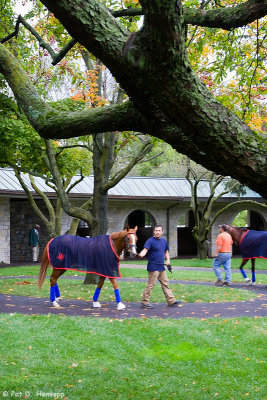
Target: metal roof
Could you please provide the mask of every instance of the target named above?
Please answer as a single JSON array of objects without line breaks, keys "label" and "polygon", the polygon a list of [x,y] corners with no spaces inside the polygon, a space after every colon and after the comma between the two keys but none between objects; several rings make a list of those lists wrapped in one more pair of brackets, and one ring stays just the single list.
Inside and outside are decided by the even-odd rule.
[{"label": "metal roof", "polygon": [[[170,198],[191,199],[191,189],[188,181],[183,178],[171,178],[149,177],[125,177],[114,187],[110,189],[108,193],[110,198],[153,198],[158,199]],[[24,192],[12,169],[8,168],[0,168],[0,195],[24,195]],[[71,192],[71,195],[78,197],[90,196],[93,192],[93,176],[88,176],[81,182],[76,185]],[[46,185],[45,181],[42,178],[36,177],[34,179],[38,187],[44,192],[48,194],[55,195],[55,191],[50,187]],[[208,182],[201,182],[198,186],[198,198],[206,198],[210,194]],[[248,188],[246,194],[241,198],[261,198],[260,195]],[[23,179],[30,191],[34,193],[29,178],[27,174],[23,174]],[[224,189],[223,183],[217,187],[216,194],[221,193]],[[228,194],[223,197],[234,198],[237,196]]]}]

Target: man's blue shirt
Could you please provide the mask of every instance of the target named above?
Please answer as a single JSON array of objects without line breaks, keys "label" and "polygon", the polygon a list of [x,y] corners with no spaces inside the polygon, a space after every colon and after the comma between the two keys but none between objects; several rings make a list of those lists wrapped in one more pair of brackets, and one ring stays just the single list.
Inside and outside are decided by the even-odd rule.
[{"label": "man's blue shirt", "polygon": [[144,246],[148,251],[147,256],[148,254],[148,258],[147,271],[163,271],[165,270],[164,263],[164,258],[165,251],[169,250],[169,247],[167,241],[163,238],[158,239],[153,236],[147,240]]}]

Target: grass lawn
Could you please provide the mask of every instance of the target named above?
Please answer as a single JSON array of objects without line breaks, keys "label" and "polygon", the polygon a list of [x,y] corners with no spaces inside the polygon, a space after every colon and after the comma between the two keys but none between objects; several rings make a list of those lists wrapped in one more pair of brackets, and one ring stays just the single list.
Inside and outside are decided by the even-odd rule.
[{"label": "grass lawn", "polygon": [[[172,284],[171,288],[176,298],[185,302],[191,303],[241,301],[250,300],[257,297],[256,293],[240,289],[236,289],[229,287],[220,287],[179,284]],[[0,280],[0,293],[7,294],[49,298],[50,282],[46,279],[40,291],[37,287],[37,280],[30,278],[22,279],[18,278],[16,279],[4,279]],[[84,285],[82,280],[72,279],[65,279],[61,278],[58,282],[60,289],[62,298],[85,300],[91,301],[95,290],[95,285]],[[125,282],[121,281],[119,284],[120,292],[122,300],[128,302],[140,302],[145,286],[146,282],[141,282],[131,281]],[[114,292],[111,284],[107,281],[101,290],[100,301],[114,301]],[[152,291],[151,302],[155,303],[160,302],[165,302],[165,298],[158,282]]]},{"label": "grass lawn", "polygon": [[[174,269],[172,274],[168,272],[167,273],[169,280],[192,281],[216,282],[216,279],[213,270],[209,271],[200,271],[180,270],[176,271]],[[121,268],[122,277],[147,278],[147,271],[143,269],[129,268]],[[256,276],[257,284],[267,284],[267,274],[260,274],[260,271],[256,271]],[[232,273],[232,282],[240,283],[244,283],[244,279],[239,271],[238,273]],[[247,275],[251,278],[251,272],[247,270]]]},{"label": "grass lawn", "polygon": [[134,319],[119,320],[56,316],[35,316],[11,314],[0,314],[0,397],[9,399],[17,397],[35,400],[45,397],[54,399],[83,400],[133,399],[137,400],[158,399],[190,400],[225,399],[237,400],[241,399],[262,400],[266,397],[266,318],[249,318],[205,320],[189,319],[172,320]]},{"label": "grass lawn", "polygon": [[[216,279],[213,270],[209,271],[191,271],[186,269],[184,270],[173,270],[173,274],[167,272],[169,279],[180,280],[186,280],[193,281],[191,280],[207,281],[214,282]],[[38,276],[40,268],[39,264],[38,266],[26,266],[14,267],[0,268],[0,276],[20,276],[27,275]],[[124,267],[122,263],[120,268],[122,277],[143,278],[147,278],[147,272],[145,268],[141,269]],[[260,270],[256,270],[257,283],[263,284],[267,284],[267,274],[260,274]],[[245,282],[240,272],[237,273],[232,273],[232,282]],[[73,276],[77,275],[79,276],[83,276],[83,274],[76,271],[69,270],[64,276]],[[247,274],[251,279],[251,274],[250,269],[246,269]],[[49,268],[47,274],[49,277],[53,269]],[[146,265],[145,263],[142,264]]]},{"label": "grass lawn", "polygon": [[[201,267],[212,268],[212,263],[213,259],[200,260],[196,258],[192,258],[190,259],[171,259],[171,265],[173,266],[190,267]],[[267,259],[260,258],[256,260],[256,270],[267,270]],[[128,259],[124,261],[124,262],[128,264],[133,264],[146,265],[148,261],[144,260],[137,260],[139,259],[133,260]],[[240,268],[239,267],[241,263],[241,258],[232,258],[232,262],[231,264],[233,269],[238,268]],[[249,269],[251,268],[251,264],[250,260],[249,260],[245,267],[245,269]]]}]

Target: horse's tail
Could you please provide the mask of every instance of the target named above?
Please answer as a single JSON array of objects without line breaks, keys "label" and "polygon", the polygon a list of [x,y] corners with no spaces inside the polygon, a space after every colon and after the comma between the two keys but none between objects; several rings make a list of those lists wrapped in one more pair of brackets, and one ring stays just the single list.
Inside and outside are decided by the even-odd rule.
[{"label": "horse's tail", "polygon": [[46,245],[46,246],[43,253],[41,265],[38,280],[38,288],[41,289],[41,287],[45,278],[49,262],[48,253],[48,245]]}]

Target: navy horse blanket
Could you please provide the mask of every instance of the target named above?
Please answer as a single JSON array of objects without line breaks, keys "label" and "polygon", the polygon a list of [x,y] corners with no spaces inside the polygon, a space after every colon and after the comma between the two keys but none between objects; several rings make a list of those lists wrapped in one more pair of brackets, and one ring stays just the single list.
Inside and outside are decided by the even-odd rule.
[{"label": "navy horse blanket", "polygon": [[243,237],[243,238],[240,243],[240,250],[241,252],[242,258],[246,259],[255,258],[267,258],[267,231],[260,231],[248,230]]},{"label": "navy horse blanket", "polygon": [[110,278],[116,278],[121,277],[119,266],[120,260],[116,253],[111,239],[109,235],[102,235],[91,238],[86,238],[70,235],[62,235],[51,240],[48,244],[48,256],[50,264],[57,269],[70,269],[88,273],[93,273]]}]

